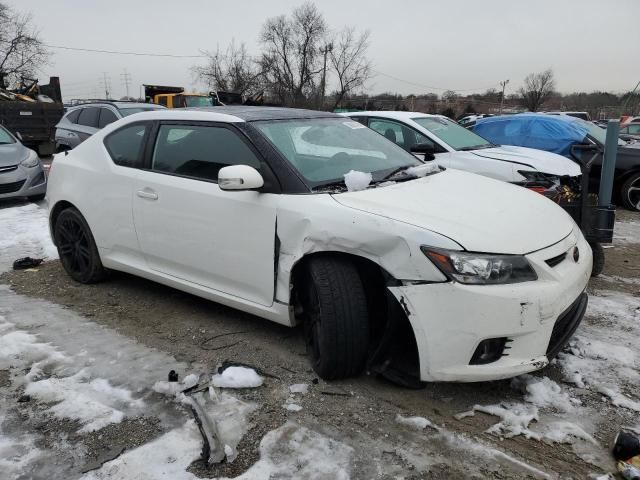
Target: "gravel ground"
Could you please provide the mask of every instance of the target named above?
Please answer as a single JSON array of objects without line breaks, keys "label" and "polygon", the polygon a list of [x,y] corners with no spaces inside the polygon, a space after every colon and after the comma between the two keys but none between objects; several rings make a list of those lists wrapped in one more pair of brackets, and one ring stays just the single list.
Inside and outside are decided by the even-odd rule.
[{"label": "gravel ground", "polygon": [[[212,372],[224,359],[252,364],[270,375],[261,389],[238,391],[238,397],[260,405],[251,418],[251,427],[238,447],[240,454],[234,462],[211,468],[198,461],[189,470],[199,476],[237,476],[258,460],[258,445],[265,433],[282,425],[289,419],[341,440],[355,449],[353,471],[358,473],[355,478],[393,478],[398,475],[408,478],[527,478],[527,471],[504,459],[489,461],[468,451],[461,439],[474,438],[489,448],[493,445],[519,460],[547,472],[554,472],[561,478],[585,478],[602,470],[581,458],[567,444],[551,444],[518,437],[503,439],[483,432],[497,421],[494,417],[482,414],[458,420],[453,416],[477,404],[491,404],[506,401],[521,401],[522,396],[511,389],[509,380],[474,384],[431,384],[419,391],[405,390],[376,377],[365,375],[353,380],[327,383],[317,379],[308,363],[300,329],[289,329],[170,288],[126,274],[115,273],[108,281],[94,285],[80,285],[69,279],[58,261],[51,261],[33,270],[10,272],[0,276],[0,283],[9,284],[16,293],[46,300],[65,306],[99,324],[107,326],[146,345],[172,354],[178,361],[209,366]],[[41,425],[34,421],[34,404],[16,403],[16,408],[24,410],[25,428],[46,429],[52,432],[51,441],[61,438],[78,445],[76,462],[80,471],[96,466],[115,455],[123,448],[131,449],[162,433],[155,418],[139,417],[103,429],[98,433],[76,436],[74,422],[48,421]],[[590,287],[640,295],[640,244],[624,244],[606,250],[605,278],[592,280]],[[602,405],[595,438],[606,447],[620,425],[637,422],[632,413]],[[409,431],[394,420],[398,414],[423,416],[461,437],[453,441],[433,432],[419,433]],[[288,386],[295,383],[309,383],[309,392],[294,399],[304,408],[298,413],[288,412],[283,406],[289,396]],[[598,395],[580,391],[583,402],[604,405]],[[560,382],[560,370],[552,365],[540,373]],[[621,219],[639,221],[639,215],[621,211]],[[8,373],[0,370],[0,388],[9,381]],[[429,465],[426,473],[415,454],[422,454]],[[468,469],[469,462],[477,468],[471,475]]]}]

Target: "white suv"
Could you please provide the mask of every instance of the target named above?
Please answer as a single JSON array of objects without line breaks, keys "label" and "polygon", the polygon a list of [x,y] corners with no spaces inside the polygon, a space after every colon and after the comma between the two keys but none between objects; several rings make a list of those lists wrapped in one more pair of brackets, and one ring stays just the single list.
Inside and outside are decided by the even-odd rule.
[{"label": "white suv", "polygon": [[544,367],[572,335],[584,314],[587,300],[585,290],[592,264],[590,249],[577,226],[563,210],[535,192],[461,171],[434,169],[363,125],[332,113],[258,107],[219,107],[211,109],[159,111],[139,114],[108,125],[72,151],[57,156],[49,182],[50,229],[64,268],[73,279],[86,284],[103,279],[108,269],[126,271],[289,326],[303,323],[312,366],[326,380],[356,375],[365,368],[396,378],[404,376],[425,381],[442,380],[471,381],[505,378]]},{"label": "white suv", "polygon": [[[569,159],[557,154],[524,147],[495,145],[471,131],[442,115],[433,115],[416,112],[392,111],[362,111],[343,114],[376,131],[406,150],[433,156],[441,166],[467,171],[532,188],[543,186],[552,190],[561,183],[562,177],[573,177],[576,183],[581,172],[578,164]],[[544,190],[537,190],[543,194]]]}]

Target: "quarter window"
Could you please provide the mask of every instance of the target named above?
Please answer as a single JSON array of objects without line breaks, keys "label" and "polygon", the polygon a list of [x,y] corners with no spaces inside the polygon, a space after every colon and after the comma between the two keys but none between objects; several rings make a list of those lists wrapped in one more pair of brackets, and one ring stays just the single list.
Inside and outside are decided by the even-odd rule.
[{"label": "quarter window", "polygon": [[78,118],[82,110],[83,109],[76,109],[78,110],[74,110],[68,113],[66,119],[71,123],[77,123]]},{"label": "quarter window", "polygon": [[107,136],[104,142],[107,149],[113,161],[120,166],[133,167],[138,166],[141,159],[147,124],[135,124],[126,126],[114,132]]},{"label": "quarter window", "polygon": [[162,172],[205,180],[217,181],[219,170],[225,166],[242,164],[251,166],[260,169],[260,161],[243,140],[231,129],[223,127],[183,125],[161,125],[157,137],[152,160],[152,170]]},{"label": "quarter window", "polygon": [[94,107],[83,108],[78,118],[77,123],[81,125],[96,128],[98,127],[98,119],[100,108]]},{"label": "quarter window", "polygon": [[98,128],[103,128],[109,124],[114,122],[118,120],[117,116],[112,111],[107,108],[102,108],[100,113],[99,124]]}]

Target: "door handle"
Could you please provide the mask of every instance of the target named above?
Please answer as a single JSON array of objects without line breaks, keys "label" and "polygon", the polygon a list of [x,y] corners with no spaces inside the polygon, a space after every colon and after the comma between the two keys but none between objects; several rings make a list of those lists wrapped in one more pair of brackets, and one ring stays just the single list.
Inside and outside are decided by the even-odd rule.
[{"label": "door handle", "polygon": [[151,190],[146,189],[142,190],[138,190],[136,193],[138,197],[152,200],[156,200],[158,199],[158,195],[153,191]]}]

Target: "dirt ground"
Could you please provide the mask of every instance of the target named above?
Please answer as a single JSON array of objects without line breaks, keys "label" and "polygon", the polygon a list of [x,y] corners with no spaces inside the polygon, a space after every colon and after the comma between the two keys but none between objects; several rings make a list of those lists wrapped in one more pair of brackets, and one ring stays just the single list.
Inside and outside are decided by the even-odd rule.
[{"label": "dirt ground", "polygon": [[[476,384],[429,384],[422,390],[406,390],[373,376],[365,375],[352,380],[327,383],[317,379],[308,363],[300,329],[290,329],[134,276],[116,273],[107,281],[94,285],[79,285],[66,275],[58,261],[51,261],[33,270],[9,272],[0,276],[0,283],[8,284],[16,293],[46,300],[65,306],[99,324],[109,327],[146,345],[173,354],[178,361],[208,365],[212,372],[221,361],[230,360],[249,364],[274,377],[267,377],[266,387],[240,394],[261,405],[250,421],[253,426],[239,446],[240,455],[235,462],[211,469],[199,464],[192,465],[191,472],[204,476],[235,476],[245,470],[258,459],[258,444],[265,433],[285,423],[289,413],[282,406],[288,395],[287,386],[296,383],[310,383],[310,391],[298,402],[304,407],[298,418],[307,425],[349,441],[356,451],[354,470],[362,473],[355,478],[372,478],[375,474],[370,463],[370,455],[378,455],[406,478],[470,478],[462,465],[453,460],[456,455],[466,456],[464,444],[456,445],[444,439],[430,442],[424,437],[410,434],[394,420],[397,414],[423,416],[467,438],[481,439],[484,444],[497,446],[514,457],[546,471],[556,472],[563,478],[584,478],[601,470],[577,456],[569,445],[533,441],[520,437],[502,439],[483,432],[497,420],[484,414],[458,420],[453,415],[467,410],[475,404],[492,404],[515,398],[517,394],[511,389],[509,380]],[[639,296],[640,266],[640,244],[619,244],[606,250],[605,276],[601,279],[593,279],[589,288],[620,291]],[[134,421],[111,426],[101,439],[89,436],[80,440],[89,448],[97,451],[93,457],[106,456],[114,445],[130,448],[157,434],[154,421]],[[618,410],[605,408],[603,420],[595,437],[603,445],[608,445],[618,427],[634,417]],[[428,473],[411,473],[413,463],[398,453],[398,446],[426,451],[435,460]],[[487,464],[475,478],[524,478],[522,470],[499,465]],[[560,377],[559,369],[551,365],[541,373],[555,380]],[[619,219],[639,222],[640,215],[620,211]],[[631,281],[614,281],[619,276]],[[0,370],[0,386],[5,381]],[[140,435],[130,435],[133,428]]]}]

